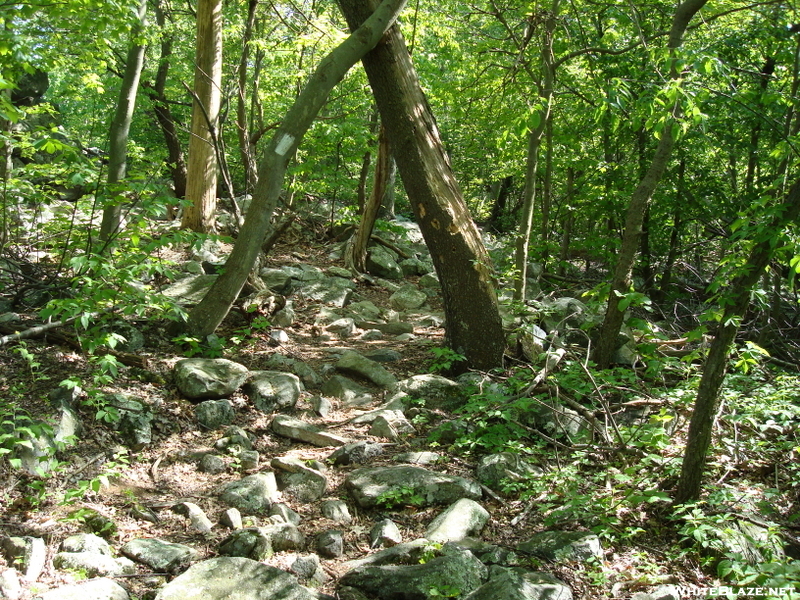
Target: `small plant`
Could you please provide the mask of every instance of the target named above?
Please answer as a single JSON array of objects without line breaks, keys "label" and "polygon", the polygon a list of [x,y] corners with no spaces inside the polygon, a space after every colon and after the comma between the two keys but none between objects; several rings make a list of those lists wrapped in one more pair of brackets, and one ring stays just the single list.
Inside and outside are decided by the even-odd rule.
[{"label": "small plant", "polygon": [[440,348],[432,348],[430,351],[434,356],[429,368],[433,372],[449,372],[455,364],[466,360],[465,356],[456,352],[449,348],[444,347]]},{"label": "small plant", "polygon": [[376,499],[376,505],[387,510],[391,510],[400,507],[409,506],[418,506],[424,504],[424,498],[420,495],[411,487],[404,486],[396,488],[391,488],[379,495]]},{"label": "small plant", "polygon": [[172,339],[172,341],[184,347],[184,355],[188,358],[196,356],[201,356],[205,358],[220,358],[223,354],[226,342],[225,338],[212,334],[203,339],[185,334],[182,334]]},{"label": "small plant", "polygon": [[458,598],[461,594],[461,590],[457,587],[444,584],[446,585],[437,586],[430,588],[428,593],[430,598]]}]

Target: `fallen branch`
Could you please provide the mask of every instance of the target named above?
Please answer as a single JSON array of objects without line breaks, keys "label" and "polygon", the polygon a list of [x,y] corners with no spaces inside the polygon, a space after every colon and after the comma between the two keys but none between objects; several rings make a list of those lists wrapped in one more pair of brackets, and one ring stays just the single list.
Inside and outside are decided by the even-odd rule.
[{"label": "fallen branch", "polygon": [[37,326],[21,331],[16,331],[13,333],[0,337],[0,347],[10,342],[37,337],[41,336],[47,332],[72,323],[78,320],[83,315],[78,315],[61,321],[57,321]]}]

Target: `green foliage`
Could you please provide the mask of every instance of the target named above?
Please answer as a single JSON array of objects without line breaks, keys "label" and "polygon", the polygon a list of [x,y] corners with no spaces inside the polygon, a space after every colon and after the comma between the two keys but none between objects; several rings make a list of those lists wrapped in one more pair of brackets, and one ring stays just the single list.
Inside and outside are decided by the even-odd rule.
[{"label": "green foliage", "polygon": [[460,589],[451,585],[443,584],[443,585],[432,587],[428,593],[428,598],[458,598],[462,593]]},{"label": "green foliage", "polygon": [[[101,489],[109,487],[111,479],[120,475],[124,469],[129,465],[130,461],[127,450],[123,449],[114,454],[113,458],[105,463],[101,472],[91,479],[79,481],[76,486],[65,491],[63,497],[59,503],[63,505],[70,505],[83,500],[89,495],[99,493]],[[83,512],[79,509],[78,511],[74,511],[70,514],[70,518],[74,520],[84,521],[90,512]]]},{"label": "green foliage", "polygon": [[447,372],[451,370],[454,365],[460,362],[466,361],[466,357],[463,355],[447,347],[441,347],[437,348],[431,348],[430,351],[434,357],[429,367],[431,372]]},{"label": "green foliage", "polygon": [[[20,408],[12,401],[0,405],[0,460],[6,460],[14,468],[21,468],[21,459],[15,456],[22,448],[33,450],[33,440],[38,438],[53,437],[53,428],[49,424],[33,418],[24,410]],[[47,460],[49,456],[43,456],[41,460]]]},{"label": "green foliage", "polygon": [[421,506],[424,502],[424,498],[417,493],[413,488],[406,486],[399,486],[401,487],[391,488],[380,494],[376,499],[376,505],[387,510],[391,510],[408,506]]}]

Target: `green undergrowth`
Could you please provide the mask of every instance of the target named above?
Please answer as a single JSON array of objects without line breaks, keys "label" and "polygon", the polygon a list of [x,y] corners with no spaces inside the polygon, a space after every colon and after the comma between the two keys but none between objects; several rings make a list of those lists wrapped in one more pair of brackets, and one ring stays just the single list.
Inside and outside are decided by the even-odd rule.
[{"label": "green undergrowth", "polygon": [[[638,571],[651,572],[653,585],[670,572],[692,570],[696,564],[708,575],[718,578],[722,585],[796,587],[781,598],[800,598],[800,564],[783,551],[800,519],[800,460],[800,376],[771,370],[751,363],[726,377],[704,482],[704,494],[699,502],[680,506],[673,505],[672,495],[680,474],[686,431],[700,375],[687,367],[678,385],[644,376],[649,370],[613,369],[601,372],[577,361],[568,361],[533,389],[528,389],[536,373],[529,369],[517,370],[498,390],[486,385],[481,393],[473,393],[458,415],[457,436],[447,449],[475,459],[494,452],[514,452],[542,470],[503,481],[502,495],[522,501],[529,511],[528,521],[541,529],[590,530],[599,536],[606,547],[646,549],[638,555]],[[586,426],[571,435],[541,427],[529,417],[546,405],[564,408],[582,407],[594,417],[594,428]],[[430,439],[441,445],[441,431],[433,428]]]}]

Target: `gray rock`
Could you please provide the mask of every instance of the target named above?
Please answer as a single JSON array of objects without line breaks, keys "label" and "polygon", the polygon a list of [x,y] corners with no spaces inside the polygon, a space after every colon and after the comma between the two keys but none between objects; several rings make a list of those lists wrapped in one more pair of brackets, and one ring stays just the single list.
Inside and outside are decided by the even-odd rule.
[{"label": "gray rock", "polygon": [[338,277],[334,277],[307,285],[302,288],[302,294],[311,300],[342,308],[348,304],[352,296],[354,284],[351,282]]},{"label": "gray rock", "polygon": [[173,506],[172,511],[187,517],[190,521],[192,529],[197,532],[203,534],[209,533],[213,527],[213,524],[201,508],[197,504],[189,502],[183,502]]},{"label": "gray rock", "polygon": [[431,264],[417,258],[409,258],[401,261],[399,264],[405,276],[422,276],[434,270]]},{"label": "gray rock", "polygon": [[253,450],[253,444],[249,434],[242,428],[237,426],[231,426],[226,428],[223,435],[215,444],[215,448],[219,450],[226,450],[230,451],[233,447],[239,450]]},{"label": "gray rock", "polygon": [[393,459],[397,462],[420,465],[431,465],[437,463],[442,459],[442,455],[434,452],[426,451],[413,451],[411,452],[401,453],[394,456]]},{"label": "gray rock", "polygon": [[339,466],[354,464],[363,464],[383,454],[383,447],[381,444],[364,441],[350,443],[345,445],[333,452],[328,458],[334,465]]},{"label": "gray rock", "polygon": [[324,496],[327,490],[328,481],[325,475],[318,471],[305,465],[302,461],[298,461],[294,468],[290,470],[276,464],[277,459],[273,459],[272,466],[281,469],[276,472],[276,476],[279,488],[285,494],[302,502],[313,502]]},{"label": "gray rock", "polygon": [[418,285],[422,288],[426,289],[437,290],[441,289],[441,284],[438,276],[432,272],[422,275],[418,281]]},{"label": "gray rock", "polygon": [[355,560],[345,562],[340,565],[342,571],[349,571],[360,567],[369,566],[376,566],[396,564],[411,564],[420,563],[423,554],[429,551],[431,544],[426,538],[419,538],[410,542],[402,543],[384,549]]},{"label": "gray rock", "polygon": [[152,428],[153,414],[149,407],[142,403],[121,394],[112,394],[113,402],[117,407],[120,418],[117,424],[117,428],[124,444],[135,451],[139,451],[151,443],[152,439]]},{"label": "gray rock", "polygon": [[62,541],[59,549],[63,552],[90,552],[107,556],[111,556],[111,548],[107,541],[97,535],[93,534],[80,533],[75,535],[70,536]]},{"label": "gray rock", "polygon": [[271,427],[273,431],[279,435],[292,439],[312,444],[319,447],[340,446],[346,444],[348,440],[339,436],[323,431],[316,427],[300,420],[283,415],[278,415],[273,419]]},{"label": "gray rock", "polygon": [[405,322],[396,321],[382,322],[371,320],[366,320],[362,321],[356,321],[356,324],[359,328],[368,330],[370,329],[374,329],[379,331],[386,335],[390,335],[394,336],[404,334],[408,334],[413,333],[414,328],[412,324]]},{"label": "gray rock", "polygon": [[298,376],[292,373],[273,371],[257,371],[252,373],[250,381],[243,386],[243,391],[250,399],[258,410],[268,413],[281,410],[293,408],[296,404],[304,387]]},{"label": "gray rock", "polygon": [[273,325],[277,327],[288,328],[294,325],[296,317],[296,313],[291,302],[288,300],[286,306],[282,309],[278,311],[272,316],[270,320]]},{"label": "gray rock", "polygon": [[575,411],[559,404],[555,401],[549,400],[544,400],[529,405],[525,411],[520,414],[520,420],[524,423],[543,430],[547,433],[561,436],[565,435],[571,438],[587,436],[591,429],[589,423]]},{"label": "gray rock", "polygon": [[352,351],[346,351],[336,364],[336,369],[348,374],[354,374],[363,377],[367,379],[376,385],[386,388],[393,386],[397,383],[396,378],[380,364],[363,356],[356,352]]},{"label": "gray rock", "polygon": [[83,572],[89,577],[113,577],[125,574],[131,574],[135,572],[135,565],[127,559],[115,559],[108,555],[91,552],[59,552],[53,558],[53,566],[60,570],[71,570]]},{"label": "gray rock", "polygon": [[250,471],[258,468],[260,459],[260,453],[254,450],[242,450],[238,455],[239,462],[242,471]]},{"label": "gray rock", "polygon": [[298,584],[295,577],[279,569],[245,558],[221,557],[207,560],[196,564],[162,588],[155,600],[317,600],[319,596]]},{"label": "gray rock", "polygon": [[345,480],[345,486],[359,505],[365,508],[376,506],[382,495],[400,490],[412,490],[414,495],[419,497],[423,505],[450,504],[461,498],[480,499],[483,492],[478,484],[468,479],[427,470],[419,467],[407,466],[395,466],[391,467],[371,467],[358,469],[348,474]]},{"label": "gray rock", "polygon": [[310,555],[298,557],[290,566],[290,570],[303,580],[309,580],[318,585],[324,584],[329,578],[321,566],[319,558],[315,553]]},{"label": "gray rock", "polygon": [[319,554],[324,557],[332,559],[341,557],[344,553],[344,548],[343,533],[338,530],[329,530],[320,533],[317,537],[316,542],[316,547]]},{"label": "gray rock", "polygon": [[224,486],[221,491],[220,499],[229,506],[236,508],[248,515],[266,513],[277,498],[278,490],[274,473],[259,473],[245,477],[238,481],[232,482]]},{"label": "gray rock", "polygon": [[327,398],[322,396],[315,396],[309,399],[313,409],[316,414],[323,418],[327,418],[330,414],[333,409],[333,405],[331,401]]},{"label": "gray rock", "polygon": [[402,543],[402,535],[398,527],[395,522],[389,519],[384,519],[375,524],[370,531],[370,536],[371,548],[384,547],[390,547]]},{"label": "gray rock", "polygon": [[243,528],[242,516],[239,510],[235,508],[229,508],[224,511],[219,520],[220,524],[231,529],[237,530]]},{"label": "gray rock", "polygon": [[260,270],[259,275],[269,289],[275,293],[283,295],[291,295],[292,287],[291,275],[282,269],[278,269],[265,267]]},{"label": "gray rock", "polygon": [[416,433],[416,429],[405,417],[402,411],[383,411],[372,421],[372,425],[369,431],[370,435],[386,438],[394,441],[398,441],[402,438]]},{"label": "gray rock", "polygon": [[288,335],[285,331],[278,329],[273,329],[269,334],[270,341],[276,345],[280,345],[288,343],[290,339]]},{"label": "gray rock", "polygon": [[463,388],[456,382],[438,375],[425,374],[423,375],[416,375],[398,382],[389,395],[386,403],[399,399],[405,401],[412,399],[424,400],[426,408],[435,409],[451,410],[463,405],[467,397]]},{"label": "gray rock", "polygon": [[208,430],[215,430],[220,428],[233,422],[235,415],[232,404],[225,398],[220,400],[211,400],[203,401],[195,407],[195,412],[197,420],[200,426]]},{"label": "gray rock", "polygon": [[[367,595],[383,600],[425,600],[430,597],[431,589],[457,589],[462,594],[466,594],[478,588],[488,576],[487,568],[468,551],[453,548],[446,554],[420,565],[406,566],[369,566],[359,567],[349,572],[340,579],[340,584],[358,589]],[[503,596],[494,596],[495,600]]]},{"label": "gray rock", "polygon": [[383,334],[380,330],[376,329],[368,329],[361,334],[357,339],[364,341],[374,341],[383,339]]},{"label": "gray rock", "polygon": [[298,376],[306,387],[317,387],[321,384],[321,379],[314,369],[302,361],[288,357],[279,353],[274,353],[268,359],[265,364],[270,370],[284,373],[292,373]]},{"label": "gray rock", "polygon": [[403,279],[404,274],[391,252],[379,246],[370,249],[367,258],[366,266],[369,273],[378,277],[383,277],[387,279],[396,280]]},{"label": "gray rock", "polygon": [[22,587],[17,572],[13,569],[9,568],[0,572],[0,596],[10,600],[18,600],[22,594]]},{"label": "gray rock", "polygon": [[525,571],[521,569],[493,568],[489,581],[464,598],[464,600],[496,600],[500,598],[504,600],[572,600],[573,596],[568,586],[548,573]]},{"label": "gray rock", "polygon": [[178,361],[174,368],[175,382],[181,393],[189,399],[216,399],[229,396],[243,384],[249,375],[248,369],[242,365],[226,359],[213,359],[191,358]]},{"label": "gray rock", "polygon": [[481,505],[474,501],[466,498],[462,498],[454,503],[432,521],[427,529],[425,537],[434,542],[441,542],[458,541],[472,535],[478,535],[489,520],[489,514]]},{"label": "gray rock", "polygon": [[522,353],[527,360],[533,363],[538,361],[541,354],[545,351],[545,347],[547,335],[545,331],[535,324],[528,324],[521,328],[519,334],[518,338]]},{"label": "gray rock", "polygon": [[479,460],[476,470],[476,477],[480,482],[493,489],[498,489],[504,480],[519,481],[529,476],[539,475],[543,473],[542,469],[529,464],[520,455],[508,452],[503,452],[485,456]]},{"label": "gray rock", "polygon": [[364,354],[365,357],[377,362],[394,362],[402,359],[402,355],[397,351],[387,348],[377,348],[379,349],[372,350]]},{"label": "gray rock", "polygon": [[31,582],[36,581],[44,568],[47,555],[46,547],[43,539],[29,536],[21,537],[4,537],[0,543],[0,549],[7,563],[14,566],[22,573],[25,580]]},{"label": "gray rock", "polygon": [[165,296],[174,300],[178,303],[185,306],[197,304],[203,299],[210,288],[216,280],[219,275],[196,275],[186,277],[163,289],[161,293]]},{"label": "gray rock", "polygon": [[373,303],[364,299],[364,301],[355,302],[348,305],[347,310],[356,317],[361,320],[372,320],[380,318],[381,310]]},{"label": "gray rock", "polygon": [[224,472],[226,469],[226,462],[220,457],[213,454],[205,454],[201,459],[198,467],[201,472],[212,474],[218,474]]},{"label": "gray rock", "polygon": [[536,534],[526,541],[517,545],[519,550],[551,561],[574,560],[585,561],[592,558],[603,558],[603,552],[598,536],[592,533],[572,531],[545,531]]},{"label": "gray rock", "polygon": [[427,295],[412,284],[408,284],[400,287],[395,293],[390,296],[390,304],[395,310],[402,311],[414,310],[421,307],[427,301]]},{"label": "gray rock", "polygon": [[372,402],[372,396],[367,388],[342,375],[332,375],[321,387],[322,393],[326,395],[341,399],[347,404],[360,401],[365,402]]},{"label": "gray rock", "polygon": [[168,542],[154,538],[141,538],[129,541],[121,549],[122,554],[135,561],[146,565],[157,572],[175,572],[196,559],[199,555],[197,551],[186,545]]},{"label": "gray rock", "polygon": [[352,337],[356,331],[356,326],[354,320],[351,318],[340,318],[325,326],[325,330],[338,336],[343,339]]},{"label": "gray rock", "polygon": [[266,560],[272,556],[274,552],[272,545],[272,538],[266,528],[254,527],[236,530],[226,538],[220,545],[218,550],[219,554],[223,556],[247,558],[258,561]]},{"label": "gray rock", "polygon": [[40,600],[129,600],[129,596],[126,590],[121,586],[112,580],[105,578],[99,578],[90,581],[61,587],[44,593],[37,597]]},{"label": "gray rock", "polygon": [[322,503],[321,509],[324,516],[340,524],[348,524],[352,522],[352,517],[346,503],[340,500],[327,500]]},{"label": "gray rock", "polygon": [[301,518],[299,514],[297,513],[284,503],[275,503],[269,511],[269,517],[279,516],[283,521],[283,522],[290,523],[294,525],[299,525]]}]

